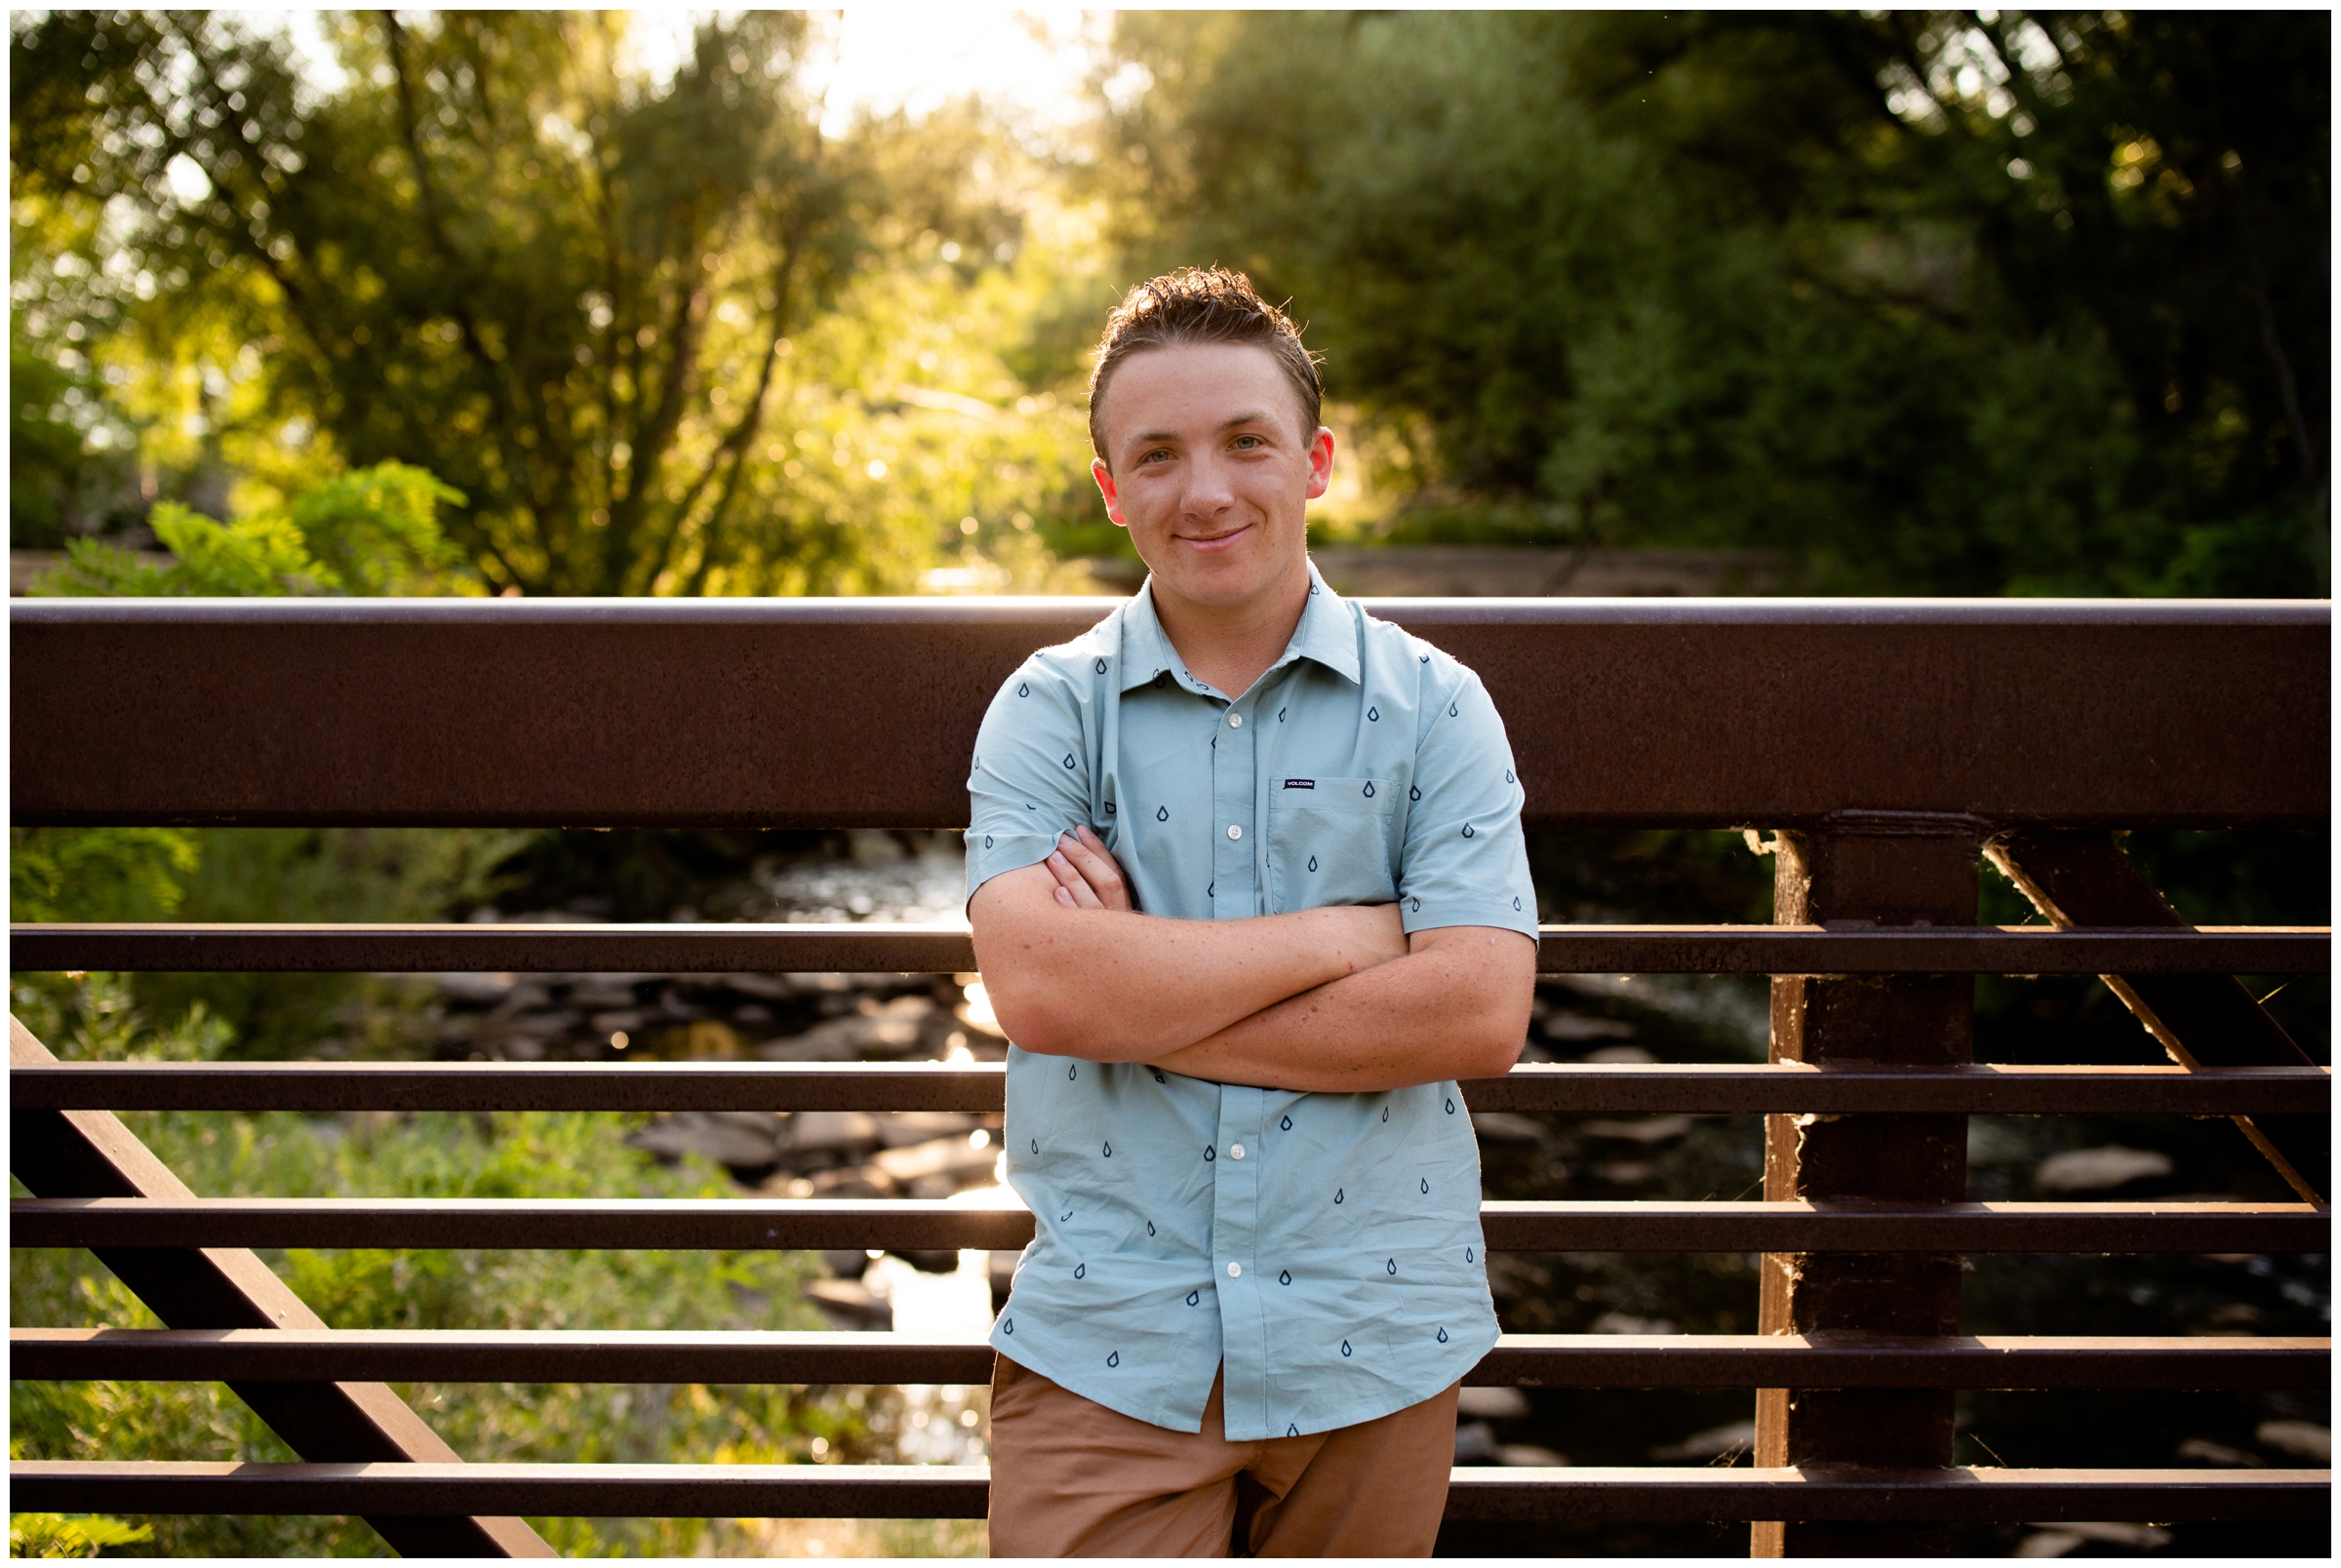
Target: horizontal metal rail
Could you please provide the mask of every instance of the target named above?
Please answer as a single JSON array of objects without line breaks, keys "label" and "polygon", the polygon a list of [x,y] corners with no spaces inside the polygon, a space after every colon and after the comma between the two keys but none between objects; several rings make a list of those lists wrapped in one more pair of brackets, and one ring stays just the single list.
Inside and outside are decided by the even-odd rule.
[{"label": "horizontal metal rail", "polygon": [[[12,1509],[64,1512],[282,1514],[374,1513],[729,1517],[982,1517],[988,1502],[988,1470],[982,1467],[802,1465],[254,1464],[204,1462],[15,1461],[10,1466]],[[1456,1468],[1452,1473],[1446,1517],[1476,1520],[1756,1520],[1993,1522],[2152,1518],[2171,1522],[2241,1518],[2303,1521],[2325,1518],[2330,1505],[2327,1470],[1873,1470],[1663,1468]]]},{"label": "horizontal metal rail", "polygon": [[[966,972],[976,966],[965,926],[833,924],[13,924],[11,965],[35,970],[479,972]],[[2321,926],[2060,929],[2041,926],[1836,928],[1762,925],[1548,925],[1542,927],[1537,968],[1543,973],[1714,973],[2238,974],[2328,972],[2331,931]]]},{"label": "horizontal metal rail", "polygon": [[[807,828],[964,828],[968,760],[987,703],[1033,649],[1064,642],[1109,614],[1115,600],[14,600],[10,605],[11,820],[21,825],[125,823]],[[1528,828],[1814,826],[1854,801],[2018,826],[2315,826],[2330,819],[2330,605],[2320,602],[1368,600],[1367,608],[1438,646],[1477,672],[1512,735]]]},{"label": "horizontal metal rail", "polygon": [[[96,1198],[12,1199],[11,1245],[51,1247],[573,1248],[752,1250],[770,1248],[1015,1249],[1032,1240],[1034,1219],[1026,1209],[922,1200],[320,1198],[229,1197],[193,1199]],[[1491,1201],[1480,1210],[1487,1244],[1498,1250],[1607,1251],[2099,1253],[2321,1252],[2329,1249],[2330,1213],[2306,1204],[2225,1202],[1895,1204],[1890,1202]]]},{"label": "horizontal metal rail", "polygon": [[[1004,1064],[848,1064],[667,1062],[647,1060],[617,1063],[204,1063],[73,1062],[13,1069],[9,1082],[14,1105],[29,1109],[301,1111],[525,1111],[831,1110],[1000,1112],[1004,1106]],[[1681,1114],[1710,1115],[1902,1113],[2038,1115],[2321,1115],[2330,1111],[2331,1073],[2325,1068],[2188,1069],[2171,1066],[1972,1066],[1898,1069],[1817,1068],[1804,1064],[1523,1064],[1502,1078],[1462,1083],[1470,1109],[1590,1115]]]},{"label": "horizontal metal rail", "polygon": [[[773,1384],[986,1383],[994,1352],[984,1338],[921,1339],[888,1333],[466,1330],[133,1330],[109,1328],[12,1328],[10,1376],[17,1380],[336,1381]],[[1462,1381],[1469,1385],[1566,1388],[1936,1388],[2015,1390],[2309,1388],[2324,1386],[2331,1370],[2329,1338],[1909,1337],[1877,1335],[1507,1335]]]}]

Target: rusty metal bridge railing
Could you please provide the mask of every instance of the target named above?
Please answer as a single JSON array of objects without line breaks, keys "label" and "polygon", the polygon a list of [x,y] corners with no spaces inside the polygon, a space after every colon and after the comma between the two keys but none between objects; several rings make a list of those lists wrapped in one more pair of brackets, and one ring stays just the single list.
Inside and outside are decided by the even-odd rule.
[{"label": "rusty metal bridge railing", "polygon": [[[2329,1251],[2329,1079],[2231,976],[2330,969],[2326,928],[2193,928],[2129,866],[2109,829],[2321,824],[2328,814],[2329,609],[2325,605],[1716,601],[1393,601],[1374,607],[1478,668],[1510,725],[1533,827],[1755,826],[1775,835],[1775,925],[1545,928],[1543,972],[1771,974],[1772,1060],[1765,1065],[1533,1065],[1464,1087],[1475,1111],[1765,1114],[1768,1122],[1761,1202],[1488,1202],[1491,1248],[1762,1251],[1761,1332],[1744,1336],[1508,1336],[1466,1381],[1524,1387],[1752,1389],[1759,1421],[1754,1469],[1456,1469],[1450,1518],[1751,1520],[1759,1555],[1926,1551],[1958,1521],[2325,1517],[2326,1471],[1993,1470],[1951,1465],[1956,1390],[2318,1387],[2328,1378],[2329,1341],[2265,1338],[1981,1338],[1959,1333],[1960,1257],[1989,1253]],[[998,1065],[68,1063],[12,1027],[12,1169],[36,1197],[12,1204],[12,1245],[91,1247],[169,1328],[11,1330],[13,1377],[224,1380],[304,1458],[282,1467],[119,1460],[12,1463],[15,1507],[71,1511],[357,1513],[408,1554],[543,1554],[520,1514],[979,1517],[985,1473],[956,1467],[466,1465],[381,1381],[984,1382],[988,1347],[886,1334],[344,1331],[328,1327],[260,1264],[252,1247],[1020,1247],[1032,1232],[1025,1212],[911,1201],[313,1200],[196,1196],[128,1133],[114,1110],[1000,1110]],[[16,823],[945,827],[964,821],[963,764],[988,693],[1026,652],[1093,623],[1100,601],[971,602],[42,602],[12,604],[12,809]],[[15,969],[965,971],[974,966],[964,931],[844,926],[15,926]],[[1974,1114],[2229,1116],[2296,1191],[2297,1203],[1969,1203],[1964,1118]],[[1973,975],[2101,973],[2144,1025],[2137,1065],[2019,1067],[1971,1062]],[[1977,926],[1977,854],[2012,876],[2050,925]]]}]

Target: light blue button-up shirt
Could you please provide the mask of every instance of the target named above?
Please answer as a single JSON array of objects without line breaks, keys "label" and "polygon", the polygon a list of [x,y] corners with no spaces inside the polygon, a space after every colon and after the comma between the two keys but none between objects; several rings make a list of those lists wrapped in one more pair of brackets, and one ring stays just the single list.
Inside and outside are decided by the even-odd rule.
[{"label": "light blue button-up shirt", "polygon": [[[1307,1093],[1214,1083],[1149,1068],[1011,1051],[1007,1068],[1007,1180],[1036,1215],[1036,1233],[990,1342],[1008,1357],[1108,1408],[1170,1430],[1197,1431],[1216,1370],[1225,1367],[1225,1435],[1235,1441],[1325,1431],[1405,1409],[1452,1384],[1494,1345],[1498,1330],[1487,1281],[1477,1141],[1453,1080],[1372,1094]],[[1236,700],[1190,674],[1161,628],[1147,587],[1081,639],[1036,653],[1002,686],[981,726],[970,782],[969,886],[1047,858],[1060,832],[1091,823],[1119,861],[1141,912],[1183,919],[1229,920],[1339,904],[1399,901],[1407,930],[1480,924],[1537,934],[1513,761],[1500,718],[1475,675],[1440,650],[1331,594],[1312,568],[1312,595],[1285,654]]]}]

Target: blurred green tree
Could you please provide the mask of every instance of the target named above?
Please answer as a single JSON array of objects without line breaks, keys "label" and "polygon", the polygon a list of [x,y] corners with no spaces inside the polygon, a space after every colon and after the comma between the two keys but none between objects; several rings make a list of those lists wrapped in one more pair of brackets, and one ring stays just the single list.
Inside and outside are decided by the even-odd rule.
[{"label": "blurred green tree", "polygon": [[303,72],[284,38],[228,17],[53,12],[19,22],[12,35],[12,157],[22,213],[113,213],[115,228],[93,241],[100,264],[138,283],[149,331],[213,335],[264,361],[272,415],[325,439],[349,464],[421,460],[464,494],[448,527],[494,589],[590,594],[696,591],[776,555],[755,494],[787,361],[802,334],[833,314],[844,290],[884,256],[919,244],[980,263],[1012,253],[1017,221],[970,173],[985,144],[957,120],[863,122],[852,137],[826,138],[803,75],[810,32],[801,13],[731,13],[698,25],[688,57],[662,81],[631,61],[622,15],[458,13],[344,18],[327,24],[341,82]]},{"label": "blurred green tree", "polygon": [[1783,551],[1819,589],[1913,592],[2322,593],[2327,577],[2329,18],[2321,13],[2002,13],[1122,15],[1093,182],[1114,200],[1131,271],[1194,259],[1242,265],[1309,319],[1335,396],[1356,401],[1380,431],[1385,475],[1415,494],[1391,536],[1755,546]]}]

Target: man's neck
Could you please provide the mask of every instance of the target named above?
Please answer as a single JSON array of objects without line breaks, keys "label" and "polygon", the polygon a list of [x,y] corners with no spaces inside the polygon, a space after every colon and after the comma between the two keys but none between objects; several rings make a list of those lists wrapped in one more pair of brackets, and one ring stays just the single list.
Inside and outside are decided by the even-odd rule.
[{"label": "man's neck", "polygon": [[1307,606],[1311,585],[1305,555],[1267,591],[1239,606],[1203,606],[1161,592],[1158,583],[1150,588],[1157,619],[1191,674],[1232,697],[1241,697],[1279,658],[1290,644]]}]

